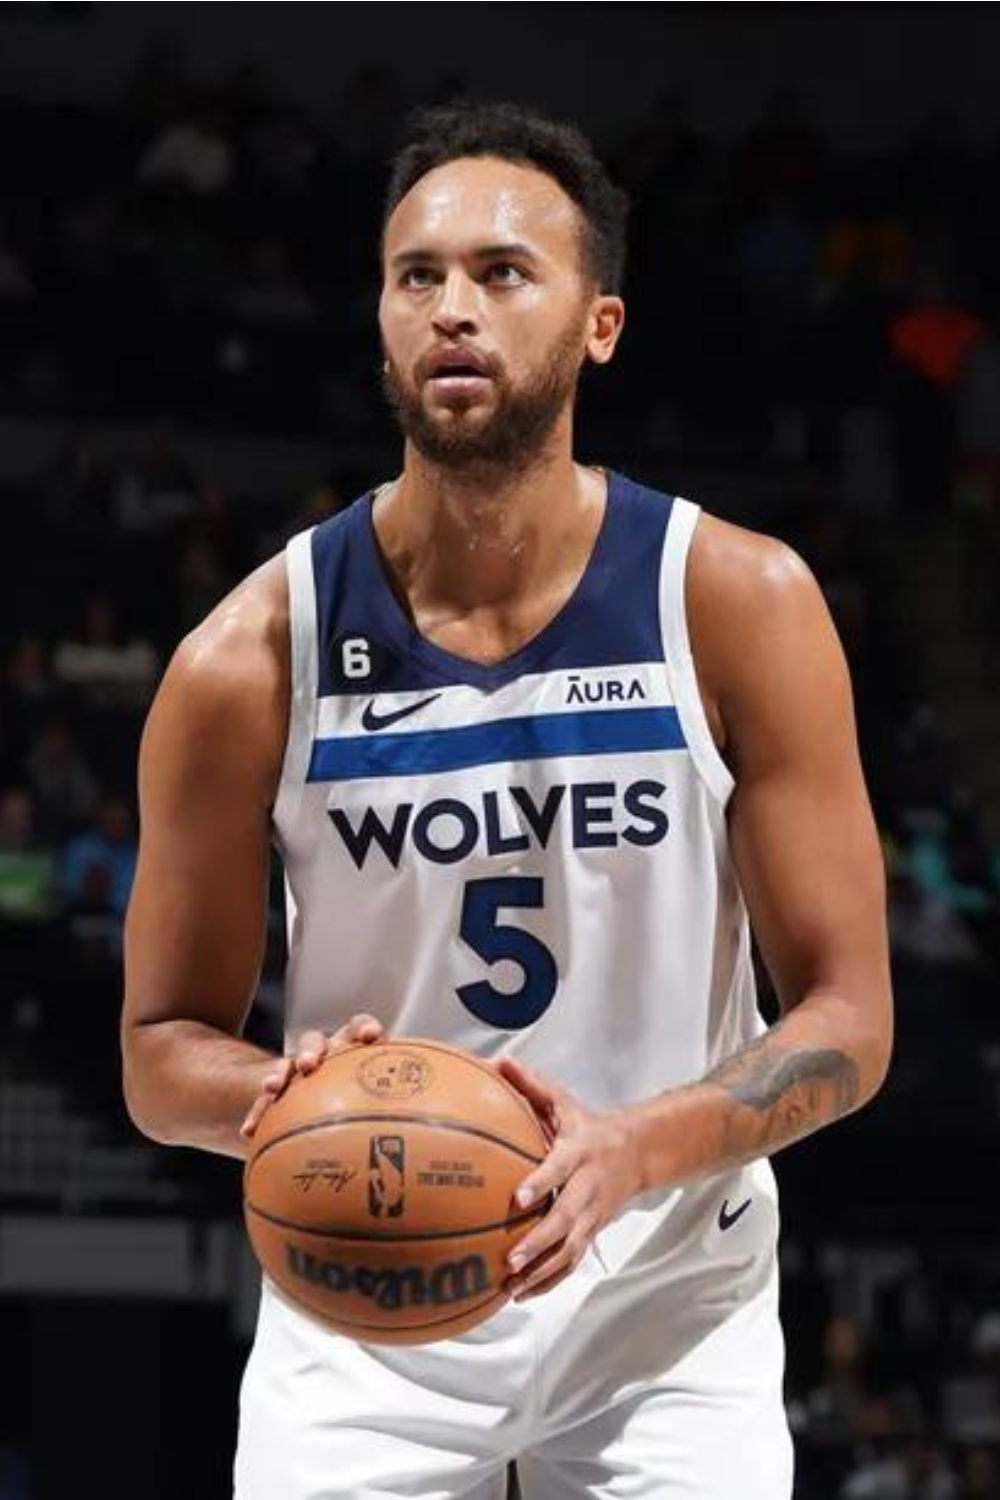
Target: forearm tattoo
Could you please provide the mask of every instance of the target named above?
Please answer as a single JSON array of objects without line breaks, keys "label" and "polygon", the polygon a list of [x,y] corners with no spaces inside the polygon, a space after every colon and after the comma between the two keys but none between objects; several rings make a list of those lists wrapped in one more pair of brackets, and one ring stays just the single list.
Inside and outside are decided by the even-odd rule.
[{"label": "forearm tattoo", "polygon": [[781,1024],[705,1075],[705,1081],[714,1084],[730,1096],[734,1107],[724,1116],[722,1150],[726,1158],[735,1161],[773,1152],[853,1110],[859,1098],[859,1072],[852,1058],[833,1048],[783,1050],[776,1038]]}]

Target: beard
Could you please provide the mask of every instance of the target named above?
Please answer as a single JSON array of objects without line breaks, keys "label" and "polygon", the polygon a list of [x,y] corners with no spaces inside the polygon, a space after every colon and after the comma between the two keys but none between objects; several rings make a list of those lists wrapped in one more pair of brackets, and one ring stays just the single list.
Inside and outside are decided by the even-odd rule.
[{"label": "beard", "polygon": [[463,473],[506,471],[517,473],[531,468],[544,450],[549,436],[567,405],[573,400],[579,376],[583,322],[578,320],[565,330],[540,366],[518,390],[512,387],[501,365],[494,361],[489,367],[495,395],[494,411],[484,420],[465,421],[463,412],[452,407],[452,420],[443,422],[427,410],[422,397],[426,375],[418,362],[413,383],[408,383],[387,353],[383,373],[383,389],[397,421],[407,439],[424,459],[447,470]]}]

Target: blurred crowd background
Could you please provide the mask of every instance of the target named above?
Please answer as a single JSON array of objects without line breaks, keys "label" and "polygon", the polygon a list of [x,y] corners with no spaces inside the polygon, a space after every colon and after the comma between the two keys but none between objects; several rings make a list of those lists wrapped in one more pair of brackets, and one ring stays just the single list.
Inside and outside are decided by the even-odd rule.
[{"label": "blurred crowd background", "polygon": [[[136,854],[135,762],[144,714],[175,644],[250,568],[393,472],[399,453],[378,388],[376,252],[386,165],[408,104],[478,96],[473,77],[456,68],[419,90],[387,63],[359,63],[320,114],[251,60],[206,77],[175,42],[158,41],[100,98],[61,100],[9,87],[0,96],[0,1322],[16,1381],[0,1407],[0,1500],[68,1495],[71,1474],[87,1493],[194,1499],[225,1494],[238,1374],[252,1323],[252,1286],[240,1247],[238,1175],[233,1165],[142,1143],[123,1114],[118,1073],[121,930]],[[862,751],[888,869],[899,1039],[891,1081],[869,1111],[777,1160],[784,1196],[788,1404],[799,1447],[798,1500],[980,1500],[1000,1496],[1000,1234],[994,1180],[1000,1085],[1000,664],[1000,134],[969,130],[953,100],[934,98],[890,140],[862,146],[820,123],[793,82],[774,88],[736,131],[698,124],[696,84],[651,95],[639,118],[597,142],[633,202],[626,339],[613,371],[584,378],[580,452],[792,543],[817,573],[851,662]],[[279,1037],[284,910],[275,868],[269,954],[249,1033],[266,1042]],[[98,1344],[111,1358],[103,1384],[85,1377]]]}]

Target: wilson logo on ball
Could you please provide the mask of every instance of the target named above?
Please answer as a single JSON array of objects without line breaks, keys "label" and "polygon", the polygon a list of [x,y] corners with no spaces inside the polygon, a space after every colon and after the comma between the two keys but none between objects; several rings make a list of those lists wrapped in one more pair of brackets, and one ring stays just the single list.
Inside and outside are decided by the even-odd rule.
[{"label": "wilson logo on ball", "polygon": [[377,1270],[318,1257],[293,1244],[285,1242],[287,1268],[293,1277],[335,1293],[355,1293],[373,1301],[382,1309],[395,1310],[408,1306],[449,1305],[480,1296],[490,1289],[489,1273],[484,1258],[474,1253],[459,1260],[442,1262],[432,1267],[412,1266]]},{"label": "wilson logo on ball", "polygon": [[404,1204],[405,1143],[400,1135],[374,1135],[370,1140],[368,1185],[369,1211],[375,1218],[394,1218],[402,1215]]}]

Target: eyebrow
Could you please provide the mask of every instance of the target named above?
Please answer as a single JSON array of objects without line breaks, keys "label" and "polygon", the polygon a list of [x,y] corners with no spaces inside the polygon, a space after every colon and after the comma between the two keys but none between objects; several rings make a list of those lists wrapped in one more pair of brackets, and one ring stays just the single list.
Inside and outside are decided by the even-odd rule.
[{"label": "eyebrow", "polygon": [[[538,260],[537,253],[529,246],[521,242],[505,242],[476,247],[471,253],[472,257],[479,260],[502,258],[512,258]],[[390,263],[394,266],[403,266],[418,263],[422,264],[441,260],[440,252],[429,248],[415,247],[393,254]]]}]

